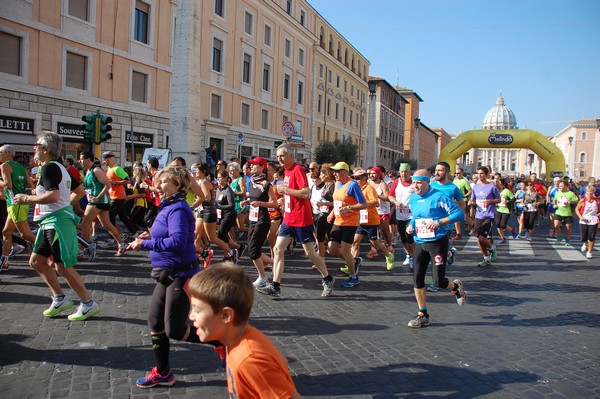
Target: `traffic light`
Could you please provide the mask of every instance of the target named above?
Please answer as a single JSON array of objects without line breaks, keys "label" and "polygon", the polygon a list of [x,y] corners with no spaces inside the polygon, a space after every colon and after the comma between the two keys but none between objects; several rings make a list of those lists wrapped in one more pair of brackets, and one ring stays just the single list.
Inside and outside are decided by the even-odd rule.
[{"label": "traffic light", "polygon": [[82,128],[85,130],[84,135],[84,141],[86,142],[93,143],[95,140],[95,132],[96,126],[95,128],[96,119],[95,115],[86,115],[81,118],[81,120],[87,123],[82,124]]},{"label": "traffic light", "polygon": [[112,138],[111,134],[107,133],[112,130],[112,126],[109,124],[113,121],[111,117],[109,116],[100,115],[99,122],[100,120],[100,142],[103,142],[111,139]]}]

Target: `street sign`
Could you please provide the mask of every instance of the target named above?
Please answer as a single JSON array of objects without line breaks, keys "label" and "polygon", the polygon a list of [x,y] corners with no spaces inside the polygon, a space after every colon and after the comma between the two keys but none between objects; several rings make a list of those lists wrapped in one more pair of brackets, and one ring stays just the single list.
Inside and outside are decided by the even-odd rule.
[{"label": "street sign", "polygon": [[243,145],[245,141],[245,134],[243,132],[239,132],[237,136],[237,145]]},{"label": "street sign", "polygon": [[283,124],[281,128],[283,137],[290,138],[293,134],[295,130],[293,123],[289,121],[288,121],[284,123]]}]

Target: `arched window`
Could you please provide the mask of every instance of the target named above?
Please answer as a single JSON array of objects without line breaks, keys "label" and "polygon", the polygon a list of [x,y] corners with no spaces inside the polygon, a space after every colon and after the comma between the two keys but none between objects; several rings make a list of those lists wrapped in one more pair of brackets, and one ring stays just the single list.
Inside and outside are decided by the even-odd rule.
[{"label": "arched window", "polygon": [[321,25],[320,30],[320,37],[319,35],[320,41],[320,46],[323,48],[325,48],[324,35],[324,29]]},{"label": "arched window", "polygon": [[582,140],[586,140],[587,138],[587,132],[582,132],[581,134],[581,138]]},{"label": "arched window", "polygon": [[330,33],[329,38],[329,50],[328,48],[329,53],[333,55],[334,50],[333,47],[333,37]]},{"label": "arched window", "polygon": [[584,163],[588,162],[587,161],[587,154],[585,152],[581,152],[579,155],[579,162]]}]

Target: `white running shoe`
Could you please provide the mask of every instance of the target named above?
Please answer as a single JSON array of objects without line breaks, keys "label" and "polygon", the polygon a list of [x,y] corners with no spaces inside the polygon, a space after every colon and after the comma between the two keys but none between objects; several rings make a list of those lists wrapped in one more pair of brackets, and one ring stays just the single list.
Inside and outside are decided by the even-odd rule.
[{"label": "white running shoe", "polygon": [[257,288],[266,286],[269,282],[269,281],[268,277],[260,277],[260,276],[253,282],[253,286]]}]

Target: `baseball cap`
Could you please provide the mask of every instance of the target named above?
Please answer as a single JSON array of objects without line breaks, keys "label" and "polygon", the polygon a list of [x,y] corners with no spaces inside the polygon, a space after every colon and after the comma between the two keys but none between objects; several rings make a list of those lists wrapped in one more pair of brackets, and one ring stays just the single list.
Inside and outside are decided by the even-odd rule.
[{"label": "baseball cap", "polygon": [[330,169],[337,170],[345,170],[349,172],[350,169],[347,163],[345,162],[338,162]]},{"label": "baseball cap", "polygon": [[267,168],[267,160],[262,157],[256,157],[248,161],[249,164],[254,165],[260,165],[264,168]]},{"label": "baseball cap", "polygon": [[368,173],[365,170],[361,169],[357,169],[352,176],[355,177],[360,177],[365,175]]},{"label": "baseball cap", "polygon": [[112,151],[107,151],[102,154],[102,159],[106,159],[112,157],[116,156],[115,155]]}]

